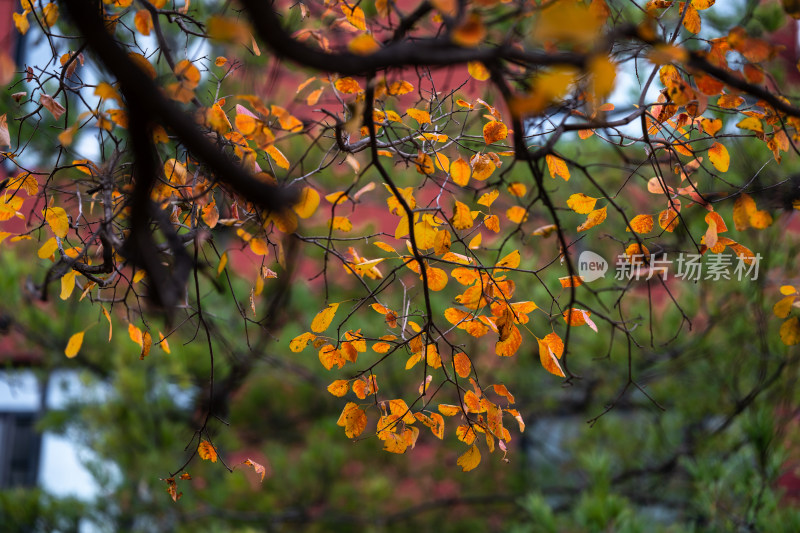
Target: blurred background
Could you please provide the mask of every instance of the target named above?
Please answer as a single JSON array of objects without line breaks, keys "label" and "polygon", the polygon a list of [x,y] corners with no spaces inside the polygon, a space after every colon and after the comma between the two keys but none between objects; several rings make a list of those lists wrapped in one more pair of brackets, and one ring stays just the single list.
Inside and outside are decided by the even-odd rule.
[{"label": "blurred background", "polygon": [[[487,454],[477,469],[464,474],[455,462],[463,450],[447,418],[444,443],[425,433],[405,455],[388,454],[369,430],[353,443],[336,423],[344,403],[324,390],[337,375],[323,369],[313,351],[291,353],[287,343],[305,330],[320,307],[320,282],[306,266],[320,259],[321,252],[295,257],[296,265],[264,288],[270,302],[280,302],[282,313],[267,332],[246,321],[212,280],[204,280],[203,305],[212,311],[210,323],[217,349],[215,398],[209,402],[209,351],[189,327],[170,336],[170,354],[157,349],[144,361],[139,361],[140,348],[129,340],[122,317],[115,315],[111,342],[100,308],[55,300],[42,304],[31,294],[33,246],[0,243],[0,531],[202,531],[517,532],[602,531],[630,532],[743,531],[800,532],[799,351],[782,345],[772,307],[780,299],[779,286],[799,283],[796,259],[800,248],[798,210],[781,210],[784,189],[768,187],[800,172],[795,158],[761,168],[772,156],[762,147],[743,141],[729,148],[742,182],[758,173],[764,186],[758,206],[771,209],[776,223],[765,231],[747,230],[736,238],[762,256],[757,279],[668,283],[670,290],[642,280],[630,286],[620,307],[638,326],[638,347],[614,338],[611,328],[573,330],[570,345],[570,369],[581,377],[567,385],[542,369],[535,342],[525,344],[513,359],[499,363],[489,344],[475,340],[471,349],[490,383],[507,383],[525,420],[524,433],[514,432],[507,456]],[[191,456],[194,431],[210,404],[214,407],[210,430],[221,458],[229,467],[197,459],[186,467],[191,480],[177,480],[178,502],[169,497],[165,480]],[[765,33],[781,36],[796,61],[797,28],[770,4],[749,17]],[[409,393],[404,356],[380,366],[380,383],[388,398]],[[564,150],[578,161],[604,161],[612,150],[593,138]],[[63,351],[71,334],[89,325],[80,357],[67,361]],[[527,235],[516,243],[526,261],[536,263],[542,240]],[[613,308],[620,292],[599,290],[585,296],[597,306]],[[518,295],[537,302],[550,299],[542,286],[518,284]],[[247,308],[248,274],[230,279],[240,307]],[[584,245],[611,261],[619,251],[613,242],[593,241]],[[0,27],[5,45],[35,49],[36,43],[17,42],[9,25]],[[351,299],[351,285],[331,284],[329,301]],[[688,249],[688,236],[677,231],[664,246],[674,250]],[[248,458],[267,467],[265,480],[239,464]],[[453,290],[435,293],[435,309],[452,306]],[[364,314],[363,330],[380,331],[382,316]],[[258,265],[242,252],[234,269],[248,273]],[[617,170],[596,168],[596,176],[615,184]],[[0,22],[9,19],[14,2],[0,3]],[[152,319],[165,331],[174,325],[157,316]],[[0,106],[11,108],[10,91],[4,92]],[[786,84],[796,79],[798,72],[786,70]],[[581,190],[573,183],[558,195]],[[46,160],[47,141],[39,148]]]}]

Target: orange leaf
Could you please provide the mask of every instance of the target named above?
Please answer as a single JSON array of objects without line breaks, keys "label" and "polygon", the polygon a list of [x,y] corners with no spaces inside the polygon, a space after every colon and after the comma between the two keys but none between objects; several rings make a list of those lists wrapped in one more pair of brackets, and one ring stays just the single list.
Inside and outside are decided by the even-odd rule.
[{"label": "orange leaf", "polygon": [[134,23],[137,31],[143,35],[149,35],[153,27],[153,23],[151,13],[145,9],[138,10],[134,18]]},{"label": "orange leaf", "polygon": [[477,46],[482,43],[486,35],[486,31],[481,18],[478,14],[473,12],[456,28],[453,31],[451,35],[453,41],[460,46],[469,47]]},{"label": "orange leaf", "polygon": [[347,94],[359,93],[363,91],[359,83],[355,79],[348,77],[338,79],[334,84],[336,89],[340,92]]},{"label": "orange leaf", "polygon": [[508,135],[508,128],[501,122],[495,121],[491,121],[483,126],[483,134],[485,142],[488,145],[498,141],[506,139]]},{"label": "orange leaf", "polygon": [[330,393],[335,396],[340,397],[344,396],[349,390],[349,382],[346,380],[336,380],[327,387],[327,389]]},{"label": "orange leaf", "polygon": [[577,309],[573,308],[562,313],[565,322],[574,327],[583,325],[587,323],[585,319],[592,314],[590,312]]},{"label": "orange leaf", "polygon": [[444,289],[448,281],[448,276],[444,270],[434,267],[426,267],[427,279],[427,285],[430,290],[437,291]]},{"label": "orange leaf", "polygon": [[458,352],[453,357],[453,365],[456,372],[459,376],[463,378],[467,378],[471,372],[471,363],[469,358],[464,352]]},{"label": "orange leaf", "polygon": [[652,215],[636,215],[630,222],[630,228],[625,229],[629,232],[631,227],[634,232],[641,234],[649,233],[653,229],[654,225],[654,221]]},{"label": "orange leaf", "polygon": [[[690,32],[697,35],[701,29],[701,20],[698,11],[691,4],[686,8],[683,20],[683,26]],[[681,11],[685,10],[681,1],[679,5]]]},{"label": "orange leaf", "polygon": [[216,450],[210,442],[204,440],[199,443],[197,451],[201,459],[211,461],[212,463],[216,463],[218,455]]},{"label": "orange leaf", "polygon": [[556,357],[548,344],[542,340],[538,340],[540,360],[541,364],[548,372],[561,377],[566,377]]},{"label": "orange leaf", "polygon": [[559,282],[560,282],[563,288],[577,287],[583,284],[583,278],[579,276],[567,276],[565,277],[559,278]]}]

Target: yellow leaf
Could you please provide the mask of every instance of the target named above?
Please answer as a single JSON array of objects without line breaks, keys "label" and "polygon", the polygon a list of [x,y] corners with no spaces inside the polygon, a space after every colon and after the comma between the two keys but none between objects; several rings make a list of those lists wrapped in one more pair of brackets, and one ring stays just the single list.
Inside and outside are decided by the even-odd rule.
[{"label": "yellow leaf", "polygon": [[218,264],[217,271],[217,276],[219,276],[225,268],[227,264],[228,260],[228,256],[227,252],[222,252],[224,253],[220,256],[220,260]]},{"label": "yellow leaf", "polygon": [[499,218],[495,215],[491,215],[485,217],[483,221],[486,228],[498,234],[500,230]]},{"label": "yellow leaf", "polygon": [[563,178],[567,182],[570,178],[570,172],[565,161],[559,157],[549,154],[546,157],[546,162],[550,174],[552,178],[559,176]]},{"label": "yellow leaf", "polygon": [[607,207],[602,207],[604,208],[594,210],[587,215],[587,220],[576,229],[579,232],[585,231],[594,227],[602,223],[606,219],[607,215]]},{"label": "yellow leaf", "polygon": [[469,207],[462,202],[456,201],[453,217],[452,217],[451,221],[455,229],[470,229],[473,225],[473,219],[471,215]]},{"label": "yellow leaf", "polygon": [[311,330],[316,333],[322,333],[329,327],[335,315],[339,305],[339,303],[333,303],[318,313],[313,320],[311,324]]},{"label": "yellow leaf", "polygon": [[217,452],[211,443],[204,440],[199,443],[197,451],[201,459],[210,461],[214,464],[216,462],[218,457]]},{"label": "yellow leaf", "polygon": [[501,259],[495,266],[497,268],[516,268],[520,265],[521,259],[519,250],[515,250],[510,253]]},{"label": "yellow leaf", "polygon": [[345,428],[345,433],[348,438],[356,438],[363,432],[366,427],[367,420],[366,413],[353,402],[348,402],[344,408],[336,424]]},{"label": "yellow leaf", "polygon": [[46,259],[52,256],[58,248],[58,244],[55,237],[51,237],[41,246],[37,253],[38,257],[42,259]]},{"label": "yellow leaf", "polygon": [[523,207],[519,206],[511,206],[506,212],[506,217],[511,221],[518,224],[524,222],[528,217],[528,213]]},{"label": "yellow leaf", "polygon": [[355,54],[360,55],[368,55],[373,53],[380,49],[380,45],[371,34],[362,34],[355,37],[348,45],[348,49]]},{"label": "yellow leaf", "polygon": [[280,168],[284,169],[288,169],[290,165],[288,160],[280,150],[273,145],[268,145],[265,150],[267,154],[271,157]]},{"label": "yellow leaf", "polygon": [[449,172],[450,162],[448,157],[441,153],[436,153],[432,156],[436,167],[445,172]]},{"label": "yellow leaf", "polygon": [[317,337],[312,333],[306,332],[292,339],[289,346],[291,351],[297,353],[303,351],[309,342],[315,339]]},{"label": "yellow leaf", "polygon": [[764,133],[763,126],[761,121],[754,117],[748,117],[736,124],[737,128],[750,130],[759,133]]},{"label": "yellow leaf", "polygon": [[46,208],[45,215],[45,219],[53,232],[58,237],[65,238],[69,230],[69,218],[64,209],[59,207]]},{"label": "yellow leaf", "polygon": [[468,72],[470,76],[479,81],[484,81],[490,78],[490,74],[487,68],[479,61],[468,62]]},{"label": "yellow leaf", "polygon": [[83,340],[84,336],[84,332],[82,331],[72,335],[69,339],[64,354],[69,358],[74,358],[78,353],[82,345]]},{"label": "yellow leaf", "polygon": [[71,270],[70,272],[61,277],[61,289],[60,298],[63,300],[67,300],[73,291],[75,286],[75,282],[77,271]]},{"label": "yellow leaf", "polygon": [[413,108],[406,109],[406,113],[420,124],[420,125],[428,123],[431,123],[431,119],[430,114],[426,111]]},{"label": "yellow leaf", "polygon": [[468,248],[473,250],[477,249],[481,246],[482,238],[482,233],[479,233],[472,238],[468,244]]},{"label": "yellow leaf", "polygon": [[596,101],[603,101],[612,91],[614,87],[616,76],[616,65],[606,55],[600,55],[592,58],[588,63],[589,71],[592,75],[591,84],[591,90],[594,95]]},{"label": "yellow leaf", "polygon": [[113,328],[112,320],[110,314],[106,309],[105,307],[101,305],[101,308],[103,313],[109,324],[109,342],[110,342],[112,338]]},{"label": "yellow leaf", "polygon": [[252,252],[257,255],[262,256],[267,256],[269,253],[268,245],[265,241],[259,238],[254,238],[249,241],[249,245]]},{"label": "yellow leaf", "polygon": [[783,323],[780,328],[780,338],[785,345],[790,346],[800,343],[800,320],[796,317],[792,317]]},{"label": "yellow leaf", "polygon": [[21,35],[25,35],[27,32],[30,26],[27,16],[28,11],[26,10],[21,14],[13,13],[13,20],[15,25],[17,29]]},{"label": "yellow leaf", "polygon": [[451,234],[447,229],[437,230],[434,239],[434,253],[438,255],[442,255],[447,253],[450,249],[452,242]]},{"label": "yellow leaf", "polygon": [[425,153],[420,151],[415,161],[417,167],[416,169],[418,173],[425,175],[430,175],[434,173],[435,169],[434,165],[433,160],[429,155]]},{"label": "yellow leaf", "polygon": [[441,404],[437,407],[440,413],[445,416],[455,416],[461,412],[461,410],[458,406],[445,404]]},{"label": "yellow leaf", "polygon": [[54,26],[57,21],[59,17],[59,8],[56,4],[51,2],[44,6],[43,11],[43,22],[45,26],[50,27]]},{"label": "yellow leaf", "polygon": [[712,136],[716,136],[716,134],[722,127],[722,119],[712,119],[702,118],[701,123],[704,132],[705,132]]},{"label": "yellow leaf", "polygon": [[414,86],[407,81],[395,81],[389,85],[387,91],[389,95],[397,96],[402,95],[409,93],[414,90]]},{"label": "yellow leaf", "polygon": [[773,312],[777,317],[782,318],[786,318],[789,314],[792,308],[792,304],[793,304],[797,297],[796,295],[790,295],[783,298],[779,301],[773,306]]},{"label": "yellow leaf", "polygon": [[508,190],[510,194],[516,197],[523,197],[527,192],[527,188],[524,184],[517,182],[513,182],[507,186],[507,190]]},{"label": "yellow leaf", "polygon": [[347,2],[343,2],[340,7],[348,22],[358,29],[366,32],[366,21],[364,12],[361,7],[355,6],[351,7]]},{"label": "yellow leaf", "polygon": [[165,353],[170,354],[171,352],[169,344],[167,340],[164,336],[163,333],[159,332],[159,341],[158,343],[161,348]]},{"label": "yellow leaf", "polygon": [[567,201],[567,205],[575,212],[581,214],[588,214],[594,209],[597,199],[586,195],[582,193],[578,193],[576,194],[572,194]]},{"label": "yellow leaf", "polygon": [[723,145],[717,142],[713,144],[709,150],[709,158],[713,166],[720,172],[727,172],[730,164],[730,157],[727,148]]},{"label": "yellow leaf", "polygon": [[479,450],[477,446],[473,445],[469,450],[459,457],[457,464],[462,467],[462,471],[466,472],[472,470],[477,467],[481,460],[481,455]]},{"label": "yellow leaf", "polygon": [[478,199],[477,203],[480,205],[483,205],[490,208],[493,203],[499,196],[499,191],[496,189],[494,189],[484,194]]},{"label": "yellow leaf", "polygon": [[143,343],[142,331],[131,323],[129,323],[128,330],[129,335],[130,339],[141,347]]},{"label": "yellow leaf", "polygon": [[334,216],[332,220],[329,221],[329,225],[332,229],[339,230],[344,232],[348,232],[352,230],[352,224],[350,220],[346,217],[340,216]]},{"label": "yellow leaf", "polygon": [[152,345],[152,337],[149,331],[145,331],[142,336],[142,350],[140,356],[140,360],[142,360],[149,355],[150,350]]},{"label": "yellow leaf", "polygon": [[470,161],[472,168],[472,178],[479,181],[483,181],[489,178],[493,173],[497,167],[491,156],[487,154],[475,154]]}]

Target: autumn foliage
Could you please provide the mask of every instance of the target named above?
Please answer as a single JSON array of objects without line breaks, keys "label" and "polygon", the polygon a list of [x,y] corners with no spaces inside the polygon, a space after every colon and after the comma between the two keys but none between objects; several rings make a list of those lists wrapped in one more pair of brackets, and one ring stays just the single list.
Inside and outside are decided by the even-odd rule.
[{"label": "autumn foliage", "polygon": [[[53,56],[47,65],[16,65],[17,76],[6,75],[17,105],[0,120],[0,140],[14,170],[4,184],[0,220],[22,220],[0,233],[3,248],[34,244],[39,267],[34,273],[39,298],[56,297],[94,307],[109,336],[127,333],[142,358],[170,354],[169,337],[182,328],[200,331],[213,357],[214,343],[202,297],[213,288],[230,293],[230,308],[249,324],[279,336],[281,298],[296,278],[307,278],[317,303],[298,335],[279,340],[284,357],[315,357],[331,376],[327,390],[342,407],[337,423],[348,440],[376,436],[385,451],[402,455],[422,440],[460,440],[457,465],[468,472],[493,453],[506,455],[526,416],[515,409],[514,383],[492,382],[490,368],[538,355],[543,371],[570,385],[591,363],[570,348],[575,335],[617,334],[638,346],[635,318],[624,316],[621,302],[649,296],[636,288],[663,291],[680,308],[680,284],[653,266],[664,254],[680,251],[707,257],[722,254],[751,266],[762,252],[748,244],[754,232],[779,222],[781,215],[759,198],[751,176],[738,174],[736,140],[753,139],[776,164],[797,150],[800,110],[770,73],[782,65],[777,46],[738,27],[720,29],[708,24],[714,0],[650,1],[640,6],[602,0],[423,2],[413,7],[386,1],[274,3],[252,0],[198,6],[187,1],[64,0],[55,4],[27,0],[13,19],[19,33],[45,34]],[[576,260],[582,248],[606,250],[608,259],[626,256],[637,269],[636,280],[583,280]],[[797,288],[786,284],[775,294],[780,338],[786,346],[800,343]],[[193,437],[197,456],[211,462],[223,456],[209,439],[207,412]],[[402,390],[382,384],[382,369],[398,363],[407,373]],[[77,358],[91,323],[70,337],[64,355]],[[27,146],[46,130],[53,154],[37,154]],[[189,463],[165,479],[172,499],[179,497],[175,478]],[[264,477],[265,467],[248,459],[244,464]],[[162,330],[150,316],[170,316]],[[601,301],[600,293],[613,293],[617,303]]]}]

